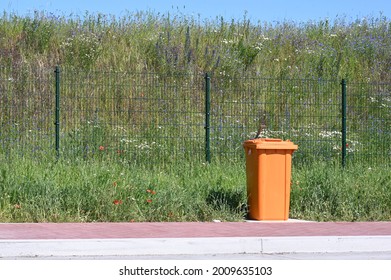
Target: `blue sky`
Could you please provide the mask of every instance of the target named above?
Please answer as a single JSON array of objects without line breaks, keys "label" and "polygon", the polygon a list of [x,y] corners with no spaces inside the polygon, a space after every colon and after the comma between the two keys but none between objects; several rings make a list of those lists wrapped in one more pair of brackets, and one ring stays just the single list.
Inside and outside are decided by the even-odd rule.
[{"label": "blue sky", "polygon": [[192,15],[196,17],[214,19],[218,16],[223,16],[225,20],[236,19],[242,19],[246,11],[248,18],[255,23],[259,21],[272,23],[286,20],[298,22],[316,21],[327,18],[332,21],[337,17],[343,17],[348,21],[353,21],[368,16],[378,17],[381,13],[388,18],[391,18],[391,0],[325,0],[321,1],[309,0],[210,0],[158,0],[152,1],[144,0],[110,0],[112,1],[104,0],[58,0],[54,1],[48,0],[0,0],[0,11],[12,12],[21,15],[31,14],[35,10],[42,10],[65,16],[71,14],[83,16],[87,10],[90,13],[99,13],[110,14],[119,16],[124,15],[129,11],[131,12],[148,10],[163,13],[179,13],[188,15]]}]

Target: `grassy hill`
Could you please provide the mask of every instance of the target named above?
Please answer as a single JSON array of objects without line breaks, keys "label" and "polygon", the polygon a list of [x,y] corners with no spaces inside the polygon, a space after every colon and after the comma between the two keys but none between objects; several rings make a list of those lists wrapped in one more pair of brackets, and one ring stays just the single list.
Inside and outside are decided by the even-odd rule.
[{"label": "grassy hill", "polygon": [[354,22],[346,22],[344,18],[337,18],[331,23],[326,19],[317,21],[301,23],[287,21],[273,24],[265,22],[253,23],[244,16],[242,20],[232,20],[217,17],[213,20],[203,20],[190,16],[145,12],[129,13],[119,18],[102,14],[86,14],[82,16],[59,16],[37,11],[33,15],[21,17],[4,12],[0,20],[0,64],[15,67],[27,64],[37,67],[52,67],[56,65],[87,69],[113,69],[121,71],[151,71],[160,73],[194,71],[217,73],[223,72],[228,75],[247,74],[257,74],[263,77],[336,78],[345,78],[357,81],[386,80],[390,79],[391,51],[390,20],[382,16],[358,19]]}]

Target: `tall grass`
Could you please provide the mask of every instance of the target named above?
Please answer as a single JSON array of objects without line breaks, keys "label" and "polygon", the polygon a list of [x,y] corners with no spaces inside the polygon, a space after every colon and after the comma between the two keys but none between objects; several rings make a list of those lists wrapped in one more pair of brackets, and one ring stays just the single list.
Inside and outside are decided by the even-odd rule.
[{"label": "tall grass", "polygon": [[[246,217],[247,209],[245,167],[241,164],[226,164],[222,163],[189,165],[185,163],[177,163],[176,168],[150,168],[103,160],[78,160],[70,162],[62,160],[56,163],[48,158],[45,162],[26,157],[15,157],[10,163],[2,156],[0,168],[0,222],[104,222],[179,221],[243,221]],[[290,218],[320,221],[379,221],[391,219],[391,177],[388,169],[384,167],[351,167],[343,170],[337,165],[321,163],[305,167],[294,167],[292,171]]]},{"label": "tall grass", "polygon": [[244,215],[245,194],[243,192],[242,170],[231,167],[232,172],[226,173],[227,169],[222,165],[210,166],[206,165],[190,166],[184,163],[178,164],[175,172],[166,170],[162,168],[150,169],[116,162],[79,160],[70,162],[62,161],[55,163],[51,161],[41,162],[24,157],[15,159],[7,165],[3,160],[0,170],[1,177],[0,186],[0,221],[5,222],[91,222],[114,221],[133,222],[144,221],[210,221],[215,219],[228,221],[241,220]]},{"label": "tall grass", "polygon": [[391,220],[391,211],[389,210],[391,205],[391,180],[389,168],[364,165],[356,165],[347,169],[341,169],[339,165],[335,165],[328,163],[319,163],[307,168],[302,168],[294,169],[292,178],[291,209],[291,215],[294,217],[320,221],[337,221],[341,220],[350,221],[364,221],[387,220]]},{"label": "tall grass", "polygon": [[86,14],[82,16],[61,16],[37,11],[31,15],[22,17],[4,12],[0,20],[0,60],[1,64],[17,67],[25,63],[37,67],[52,67],[56,65],[87,69],[114,69],[120,71],[142,72],[146,70],[165,74],[192,69],[202,72],[223,73],[232,77],[245,74],[256,74],[263,77],[336,78],[345,78],[357,81],[380,80],[389,80],[391,63],[390,20],[381,14],[377,17],[362,18],[352,22],[346,22],[343,17],[335,19],[332,23],[327,19],[302,23],[288,21],[272,24],[266,22],[252,23],[244,16],[242,20],[233,20],[217,17],[213,20],[201,20],[197,17],[180,14],[162,14],[150,12],[128,13],[119,18],[102,14]]}]

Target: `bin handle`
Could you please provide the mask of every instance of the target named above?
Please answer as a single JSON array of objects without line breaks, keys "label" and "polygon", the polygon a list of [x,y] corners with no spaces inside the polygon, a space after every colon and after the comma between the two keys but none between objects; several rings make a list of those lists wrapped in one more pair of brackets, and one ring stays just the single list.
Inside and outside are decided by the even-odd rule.
[{"label": "bin handle", "polygon": [[267,142],[282,142],[282,139],[270,138],[265,138],[264,141]]}]

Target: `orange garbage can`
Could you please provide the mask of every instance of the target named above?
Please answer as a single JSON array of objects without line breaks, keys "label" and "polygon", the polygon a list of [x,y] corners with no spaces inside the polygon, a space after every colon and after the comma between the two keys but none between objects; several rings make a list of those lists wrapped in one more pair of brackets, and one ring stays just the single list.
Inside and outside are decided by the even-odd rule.
[{"label": "orange garbage can", "polygon": [[247,191],[249,210],[249,218],[256,220],[287,220],[289,216],[290,193],[291,173],[291,160],[293,152],[299,148],[290,141],[284,141],[280,139],[258,138],[259,139],[248,140],[243,143],[246,155],[246,165]]}]

